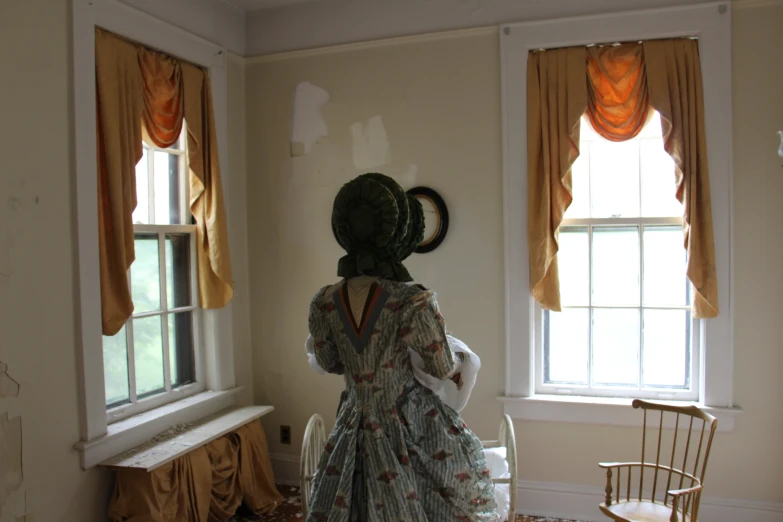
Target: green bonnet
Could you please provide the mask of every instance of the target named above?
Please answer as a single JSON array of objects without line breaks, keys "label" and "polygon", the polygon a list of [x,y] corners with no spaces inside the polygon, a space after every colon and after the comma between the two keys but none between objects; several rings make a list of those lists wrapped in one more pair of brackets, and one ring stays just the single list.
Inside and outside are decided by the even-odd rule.
[{"label": "green bonnet", "polygon": [[338,275],[347,278],[363,275],[377,276],[396,281],[407,282],[413,280],[401,262],[410,255],[423,238],[424,228],[423,209],[416,198],[407,194],[392,178],[378,173],[369,173],[358,176],[343,186],[335,198],[332,215],[332,227],[336,240],[348,253],[339,260]]}]

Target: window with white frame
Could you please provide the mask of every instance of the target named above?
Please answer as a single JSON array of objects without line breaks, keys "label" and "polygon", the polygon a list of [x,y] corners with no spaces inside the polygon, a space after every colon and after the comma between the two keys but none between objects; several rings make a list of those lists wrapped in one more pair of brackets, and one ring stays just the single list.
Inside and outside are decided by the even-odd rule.
[{"label": "window with white frame", "polygon": [[[636,417],[617,406],[617,399],[632,396],[692,400],[711,408],[722,408],[721,430],[733,429],[733,358],[731,259],[732,180],[731,175],[731,5],[724,3],[672,7],[653,10],[602,14],[599,23],[591,16],[508,24],[500,27],[500,49],[503,125],[503,196],[506,298],[506,377],[504,411],[513,417],[535,420],[622,424],[633,424]],[[660,145],[659,124],[655,120],[632,142],[610,144],[598,139],[590,127],[582,128],[581,156],[574,167],[574,200],[559,231],[560,250],[558,257],[563,312],[544,313],[530,293],[527,233],[527,60],[530,51],[611,42],[626,42],[675,37],[695,37],[699,40],[715,251],[720,314],[709,320],[692,320],[688,308],[693,296],[685,276],[681,210],[674,197],[674,176],[668,156]],[[621,166],[624,160],[630,163],[630,177],[618,186],[613,177],[629,169]],[[613,182],[621,193],[615,194],[604,188]],[[665,172],[659,179],[652,180],[654,172]]]},{"label": "window with white frame", "polygon": [[199,385],[202,362],[199,330],[200,324],[196,272],[195,246],[196,228],[193,224],[189,206],[185,124],[180,139],[167,149],[143,143],[143,157],[136,166],[137,206],[133,214],[135,249],[135,260],[131,266],[129,275],[134,311],[132,316],[116,335],[103,337],[104,371],[107,410],[111,413],[122,412],[124,416],[183,397],[181,392],[195,392],[204,388]]},{"label": "window with white frame", "polygon": [[128,272],[135,312],[120,332],[109,340],[102,336],[99,248],[96,238],[99,230],[96,109],[95,31],[98,27],[204,68],[209,74],[224,193],[228,195],[226,153],[227,82],[225,49],[136,9],[118,0],[73,0],[74,103],[75,143],[81,334],[79,351],[82,415],[81,440],[74,446],[80,450],[82,467],[87,469],[152,437],[176,423],[194,421],[234,405],[236,395],[231,307],[205,310],[198,306],[195,227],[191,221],[185,126],[177,144],[166,149],[144,145],[144,155],[136,170],[138,204],[132,217],[135,230],[135,261]]},{"label": "window with white frame", "polygon": [[622,142],[610,142],[593,130],[586,115],[581,121],[580,155],[572,169],[573,200],[560,227],[558,256],[562,312],[537,311],[536,393],[698,399],[698,322],[690,314],[690,285],[686,276],[686,253],[683,245],[682,206],[675,198],[674,160],[664,151],[659,113],[653,112],[649,121],[635,138]]}]

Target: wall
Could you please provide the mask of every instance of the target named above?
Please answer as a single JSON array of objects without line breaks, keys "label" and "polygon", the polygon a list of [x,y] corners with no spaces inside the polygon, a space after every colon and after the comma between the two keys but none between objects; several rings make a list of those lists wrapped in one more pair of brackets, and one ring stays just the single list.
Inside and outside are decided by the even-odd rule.
[{"label": "wall", "polygon": [[[99,469],[83,472],[73,444],[80,439],[77,352],[79,318],[73,120],[73,86],[71,5],[60,0],[30,0],[23,2],[0,1],[0,64],[3,74],[0,84],[0,247],[0,361],[7,364],[8,375],[20,385],[17,397],[0,398],[0,430],[5,430],[3,414],[21,419],[24,482],[6,501],[0,520],[18,522],[28,512],[27,522],[85,522],[106,520],[106,509],[112,484],[110,473]],[[243,68],[234,58],[228,61],[229,88],[232,98],[229,109],[229,168],[238,176],[226,176],[233,216],[239,226],[230,228],[238,290],[234,306],[237,382],[247,387],[241,400],[250,402],[252,392],[248,314],[247,269],[244,241],[244,167]],[[0,433],[0,471],[15,451],[7,447],[9,433]],[[14,386],[0,374],[0,396]]]},{"label": "wall", "polygon": [[[417,279],[438,291],[449,327],[482,356],[482,371],[464,418],[482,439],[494,436],[502,411],[496,399],[504,390],[501,126],[498,46],[496,32],[483,30],[444,38],[408,40],[387,45],[377,44],[249,60],[247,70],[248,229],[251,277],[254,370],[257,401],[276,405],[276,413],[264,420],[279,470],[293,471],[304,426],[311,413],[321,413],[331,428],[342,380],[337,377],[320,377],[309,370],[303,352],[309,299],[320,286],[335,281],[336,262],[341,253],[332,236],[329,223],[331,204],[340,185],[357,174],[350,126],[380,114],[389,139],[391,162],[378,168],[410,187],[418,183],[438,189],[451,209],[452,222],[446,242],[432,254],[413,256],[406,264]],[[783,5],[737,9],[734,24],[735,207],[736,357],[735,398],[745,411],[732,434],[718,434],[707,478],[709,496],[783,501],[783,447],[780,443],[783,415],[778,401],[783,387],[777,375],[783,366],[780,269],[783,209],[778,200],[783,183],[775,132],[783,122],[783,74],[778,53],[783,47]],[[522,480],[602,487],[604,478],[596,462],[638,458],[638,433],[636,429],[560,423],[516,422]],[[329,133],[305,157],[289,157],[292,97],[297,84],[307,80],[329,92],[332,100],[321,110]],[[292,424],[295,443],[286,447],[277,442],[278,424]]]},{"label": "wall", "polygon": [[85,473],[80,469],[78,453],[71,446],[80,439],[79,396],[77,385],[78,300],[73,119],[70,3],[52,0],[34,0],[26,2],[0,2],[0,63],[4,72],[0,88],[0,114],[4,123],[0,128],[0,253],[6,263],[0,276],[0,360],[8,364],[8,374],[20,384],[19,397],[0,399],[0,411],[21,417],[24,479],[20,492],[9,498],[1,520],[15,520],[17,506],[22,510],[26,491],[26,510],[38,520],[91,521],[103,520],[108,499],[109,474],[101,470]]}]

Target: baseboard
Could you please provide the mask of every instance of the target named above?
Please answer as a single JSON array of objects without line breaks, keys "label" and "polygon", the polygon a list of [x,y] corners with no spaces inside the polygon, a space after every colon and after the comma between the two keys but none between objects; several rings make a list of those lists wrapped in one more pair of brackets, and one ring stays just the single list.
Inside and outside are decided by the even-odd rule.
[{"label": "baseboard", "polygon": [[270,458],[275,478],[276,483],[291,486],[300,486],[300,458],[296,455],[277,453],[271,453]]},{"label": "baseboard", "polygon": [[[606,518],[598,511],[598,504],[602,502],[605,494],[603,487],[572,484],[530,481],[518,481],[518,489],[517,512],[530,515],[577,520],[587,522],[605,522]],[[699,519],[709,522],[783,522],[783,503],[733,498],[704,496],[702,500]],[[299,486],[299,456],[290,454],[270,454],[276,481],[281,484]]]}]

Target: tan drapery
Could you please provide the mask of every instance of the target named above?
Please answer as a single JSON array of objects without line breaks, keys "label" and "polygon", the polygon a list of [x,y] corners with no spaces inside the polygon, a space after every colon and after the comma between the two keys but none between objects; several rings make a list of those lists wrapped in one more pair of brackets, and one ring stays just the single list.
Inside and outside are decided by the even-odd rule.
[{"label": "tan drapery", "polygon": [[647,71],[650,105],[660,113],[664,140],[664,148],[675,162],[676,197],[683,205],[683,222],[684,244],[688,254],[687,276],[696,290],[693,306],[695,317],[706,318],[716,317],[719,313],[714,241],[707,158],[702,79],[697,41],[688,39],[648,41],[643,44]]},{"label": "tan drapery", "polygon": [[135,166],[142,157],[141,117],[143,104],[141,76],[138,72],[137,48],[102,31],[96,31],[96,82],[98,197],[99,254],[102,310],[102,328],[104,335],[115,335],[132,314],[133,308],[127,272],[135,258],[132,213],[136,206]]},{"label": "tan drapery", "polygon": [[114,521],[133,522],[224,522],[233,517],[241,503],[253,514],[259,515],[276,509],[282,503],[282,497],[275,487],[265,435],[260,421],[254,421],[149,473],[142,470],[118,469],[114,490],[109,507],[109,518]]},{"label": "tan drapery", "polygon": [[132,215],[136,205],[135,166],[142,156],[142,138],[161,147],[168,147],[176,141],[181,131],[183,119],[187,120],[191,192],[190,208],[197,222],[199,290],[201,307],[218,308],[225,306],[233,295],[229,247],[209,78],[207,72],[197,67],[127,41],[103,30],[96,29],[96,69],[99,201],[99,236],[102,320],[103,335],[116,335],[133,312],[127,272],[135,257]]},{"label": "tan drapery", "polygon": [[210,81],[207,72],[190,64],[182,63],[185,112],[188,136],[188,153],[190,173],[190,207],[198,227],[198,267],[200,300],[202,308],[221,308],[229,302],[233,295],[233,284],[228,239],[227,223],[224,205]]},{"label": "tan drapery", "polygon": [[580,118],[587,108],[587,90],[585,78],[585,47],[530,53],[528,59],[527,94],[528,120],[527,124],[528,144],[528,233],[531,293],[544,308],[560,311],[560,296],[557,263],[557,233],[565,212],[572,200],[571,166],[579,154]]},{"label": "tan drapery", "polygon": [[637,44],[623,44],[608,46],[591,46],[587,50],[588,102],[588,115],[593,127],[601,136],[611,141],[624,141],[634,137],[641,131],[648,119],[649,111],[646,71],[644,64],[642,46]]},{"label": "tan drapery", "polygon": [[528,223],[531,293],[544,309],[560,311],[560,297],[557,267],[557,232],[565,211],[572,201],[570,168],[579,153],[579,119],[586,109],[596,132],[613,141],[624,141],[638,134],[654,108],[661,114],[665,149],[675,161],[676,196],[684,208],[683,222],[684,240],[688,255],[687,275],[696,290],[693,306],[694,316],[704,318],[716,317],[718,313],[717,284],[707,161],[701,74],[697,41],[685,39],[676,39],[615,46],[560,49],[530,53],[528,60]]}]

